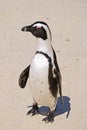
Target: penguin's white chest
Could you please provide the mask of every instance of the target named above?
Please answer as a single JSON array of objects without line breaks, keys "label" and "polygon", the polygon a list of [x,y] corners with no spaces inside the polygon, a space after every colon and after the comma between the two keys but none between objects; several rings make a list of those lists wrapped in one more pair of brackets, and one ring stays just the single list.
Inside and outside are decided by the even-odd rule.
[{"label": "penguin's white chest", "polygon": [[34,58],[33,59],[30,70],[29,80],[29,84],[32,94],[34,101],[41,105],[50,107],[50,108],[54,106],[55,99],[53,97],[49,89],[48,77],[49,71],[49,64],[48,60],[44,55],[40,54],[36,54]]}]

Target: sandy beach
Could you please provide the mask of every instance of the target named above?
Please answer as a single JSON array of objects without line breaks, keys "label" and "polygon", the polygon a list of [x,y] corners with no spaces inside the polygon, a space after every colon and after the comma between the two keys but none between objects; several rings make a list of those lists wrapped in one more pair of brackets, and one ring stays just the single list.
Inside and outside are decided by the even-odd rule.
[{"label": "sandy beach", "polygon": [[[0,130],[87,130],[87,71],[87,0],[51,0],[53,1],[47,0],[36,0],[38,1],[32,0],[33,1],[27,0],[0,0]],[[62,77],[62,86],[63,92],[64,106],[62,106],[60,102],[60,97],[57,104],[57,110],[55,118],[53,123],[46,123],[41,120],[45,117],[42,115],[36,115],[33,117],[25,115],[29,109],[27,106],[32,105],[32,97],[27,85],[26,89],[21,89],[18,84],[18,79],[20,74],[22,70],[30,64],[37,45],[36,40],[31,34],[22,32],[21,29],[24,26],[31,24],[39,20],[47,22],[51,30],[52,34],[52,38],[53,44],[52,44],[56,52],[59,66],[61,71]]]}]

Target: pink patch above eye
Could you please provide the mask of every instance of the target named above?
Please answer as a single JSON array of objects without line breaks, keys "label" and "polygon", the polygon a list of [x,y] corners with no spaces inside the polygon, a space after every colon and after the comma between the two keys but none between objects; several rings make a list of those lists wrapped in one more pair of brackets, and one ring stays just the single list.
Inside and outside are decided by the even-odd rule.
[{"label": "pink patch above eye", "polygon": [[36,27],[37,30],[42,28],[37,26]]}]

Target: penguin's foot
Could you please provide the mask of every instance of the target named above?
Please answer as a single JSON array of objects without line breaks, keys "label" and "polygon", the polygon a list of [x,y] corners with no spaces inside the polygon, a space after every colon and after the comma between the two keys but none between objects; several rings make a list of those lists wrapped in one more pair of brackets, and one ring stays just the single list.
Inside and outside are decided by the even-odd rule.
[{"label": "penguin's foot", "polygon": [[47,117],[46,117],[41,121],[45,121],[47,123],[51,122],[51,124],[54,120],[54,113],[52,112],[50,112]]},{"label": "penguin's foot", "polygon": [[27,116],[28,115],[32,114],[33,117],[34,115],[39,113],[37,104],[33,104],[32,109],[27,112]]}]

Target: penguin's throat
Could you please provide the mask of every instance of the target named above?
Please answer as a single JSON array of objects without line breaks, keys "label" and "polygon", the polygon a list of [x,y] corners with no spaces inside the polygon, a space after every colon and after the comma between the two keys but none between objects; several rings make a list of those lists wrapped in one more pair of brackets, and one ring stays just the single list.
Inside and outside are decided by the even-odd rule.
[{"label": "penguin's throat", "polygon": [[47,40],[38,39],[38,42],[37,51],[41,51],[48,54],[50,56],[52,56],[52,52],[53,54],[52,49],[51,41],[47,39]]}]

